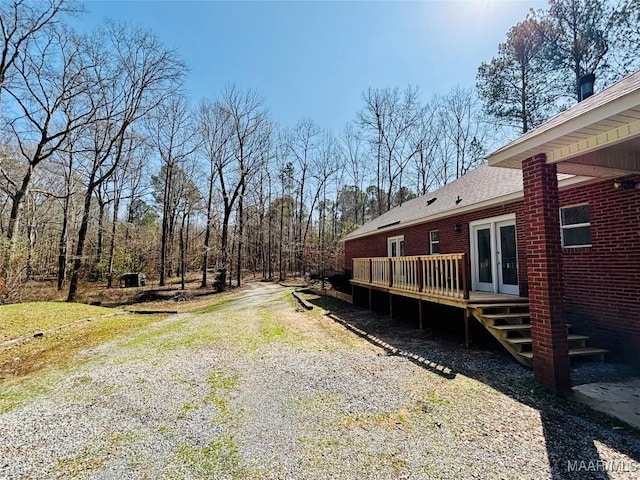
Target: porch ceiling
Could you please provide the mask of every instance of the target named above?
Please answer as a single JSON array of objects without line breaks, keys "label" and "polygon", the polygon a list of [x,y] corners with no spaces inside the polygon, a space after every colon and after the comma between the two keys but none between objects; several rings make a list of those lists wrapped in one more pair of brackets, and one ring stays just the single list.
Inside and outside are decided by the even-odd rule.
[{"label": "porch ceiling", "polygon": [[562,173],[595,177],[614,177],[640,172],[640,70],[605,90],[587,99],[553,118],[539,127],[525,134],[487,157],[489,165],[520,169],[524,159],[544,153],[548,163],[558,163],[558,171]]}]

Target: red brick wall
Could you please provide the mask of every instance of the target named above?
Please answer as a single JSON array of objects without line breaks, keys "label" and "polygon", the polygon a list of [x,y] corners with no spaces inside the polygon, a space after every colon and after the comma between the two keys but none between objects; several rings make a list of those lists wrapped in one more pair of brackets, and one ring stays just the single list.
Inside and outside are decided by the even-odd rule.
[{"label": "red brick wall", "polygon": [[[409,227],[390,230],[366,237],[345,242],[345,266],[350,276],[353,263],[351,259],[361,257],[382,257],[387,256],[387,238],[396,236],[404,235],[404,255],[420,255],[429,254],[429,232],[433,230],[439,230],[440,253],[470,253],[469,223],[478,220],[512,213],[516,213],[516,223],[518,258],[518,276],[521,295],[526,296],[527,292],[526,257],[524,245],[525,234],[524,230],[522,201],[506,204]],[[457,233],[454,229],[454,224],[460,224],[461,231]]]},{"label": "red brick wall", "polygon": [[[588,202],[591,226],[592,246],[581,248],[563,248],[565,311],[568,322],[575,326],[575,330],[593,337],[592,343],[608,349],[613,353],[631,361],[640,361],[640,189],[614,189],[613,179],[579,187],[560,193],[561,205],[566,206]],[[630,177],[639,181],[640,177]]]}]

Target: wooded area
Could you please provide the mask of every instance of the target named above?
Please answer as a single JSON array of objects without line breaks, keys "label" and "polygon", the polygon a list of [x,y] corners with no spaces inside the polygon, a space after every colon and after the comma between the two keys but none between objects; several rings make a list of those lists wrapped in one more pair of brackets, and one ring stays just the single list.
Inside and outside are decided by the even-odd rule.
[{"label": "wooded area", "polygon": [[477,91],[454,86],[449,93],[425,101],[417,87],[370,89],[362,93],[362,107],[340,133],[330,131],[306,118],[290,129],[277,124],[260,93],[229,85],[207,99],[189,99],[181,89],[188,68],[175,52],[163,45],[154,33],[108,21],[90,34],[75,33],[66,22],[70,15],[82,15],[82,4],[64,0],[9,0],[0,4],[1,49],[0,64],[0,273],[2,302],[14,301],[22,283],[35,278],[57,278],[57,289],[68,289],[68,301],[74,301],[82,280],[105,280],[110,288],[123,272],[145,272],[150,280],[163,285],[172,277],[199,271],[202,287],[219,289],[240,284],[246,274],[277,280],[292,276],[327,276],[341,267],[338,239],[356,227],[402,203],[457,178],[482,162],[485,154],[518,131],[526,131],[576,101],[577,80],[593,72],[602,86],[640,67],[640,6],[632,0],[616,3],[593,0],[551,0],[547,11],[534,12],[510,30],[495,59],[479,66]]}]

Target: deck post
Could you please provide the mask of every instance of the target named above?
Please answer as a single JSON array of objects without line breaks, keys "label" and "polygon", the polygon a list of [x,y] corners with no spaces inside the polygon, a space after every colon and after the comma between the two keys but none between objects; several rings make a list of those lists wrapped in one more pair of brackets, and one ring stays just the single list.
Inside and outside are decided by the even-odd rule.
[{"label": "deck post", "polygon": [[423,315],[422,317],[423,311],[422,304],[422,300],[420,297],[418,300],[418,305],[419,325],[419,330],[423,330]]},{"label": "deck post", "polygon": [[470,293],[469,279],[470,279],[469,271],[470,265],[467,259],[467,255],[463,253],[461,261],[460,259],[461,265],[462,276],[463,290],[463,299],[469,299]]},{"label": "deck post", "polygon": [[470,335],[469,324],[470,312],[468,308],[464,308],[464,317],[465,339],[465,347],[469,349],[470,343]]},{"label": "deck post", "polygon": [[393,296],[390,292],[389,294],[389,318],[392,319],[393,317],[393,302],[392,300]]},{"label": "deck post", "polygon": [[368,288],[368,303],[369,311],[373,310],[372,309],[372,288]]}]

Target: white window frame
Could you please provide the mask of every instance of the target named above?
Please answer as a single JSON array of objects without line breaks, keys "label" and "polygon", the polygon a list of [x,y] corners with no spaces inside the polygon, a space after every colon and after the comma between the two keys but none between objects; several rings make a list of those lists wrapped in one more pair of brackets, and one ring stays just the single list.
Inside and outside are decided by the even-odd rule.
[{"label": "white window frame", "polygon": [[[440,253],[439,243],[440,245],[439,237],[439,230],[435,229],[437,230],[433,230],[429,231],[429,252],[431,255],[438,254]],[[435,233],[438,235],[438,239],[437,240],[433,240],[432,234]],[[434,253],[433,247],[437,244],[438,246],[438,251]]]},{"label": "white window frame", "polygon": [[400,251],[400,242],[402,242],[402,251],[396,256],[403,256],[404,254],[404,235],[399,235],[401,236],[388,237],[387,239],[388,253],[388,257],[392,257],[392,243],[397,243],[398,247],[397,247]]},{"label": "white window frame", "polygon": [[579,207],[583,206],[587,206],[587,210],[589,214],[589,220],[590,218],[590,213],[588,207],[588,201],[583,203],[559,207],[561,208],[559,210],[560,222],[561,244],[563,248],[571,249],[572,248],[580,248],[591,247],[592,245],[591,243],[587,244],[573,245],[565,245],[564,233],[566,229],[567,230],[577,228],[589,227],[590,232],[591,230],[591,222],[576,224],[567,225],[563,225],[563,218],[562,211],[567,209]]}]

